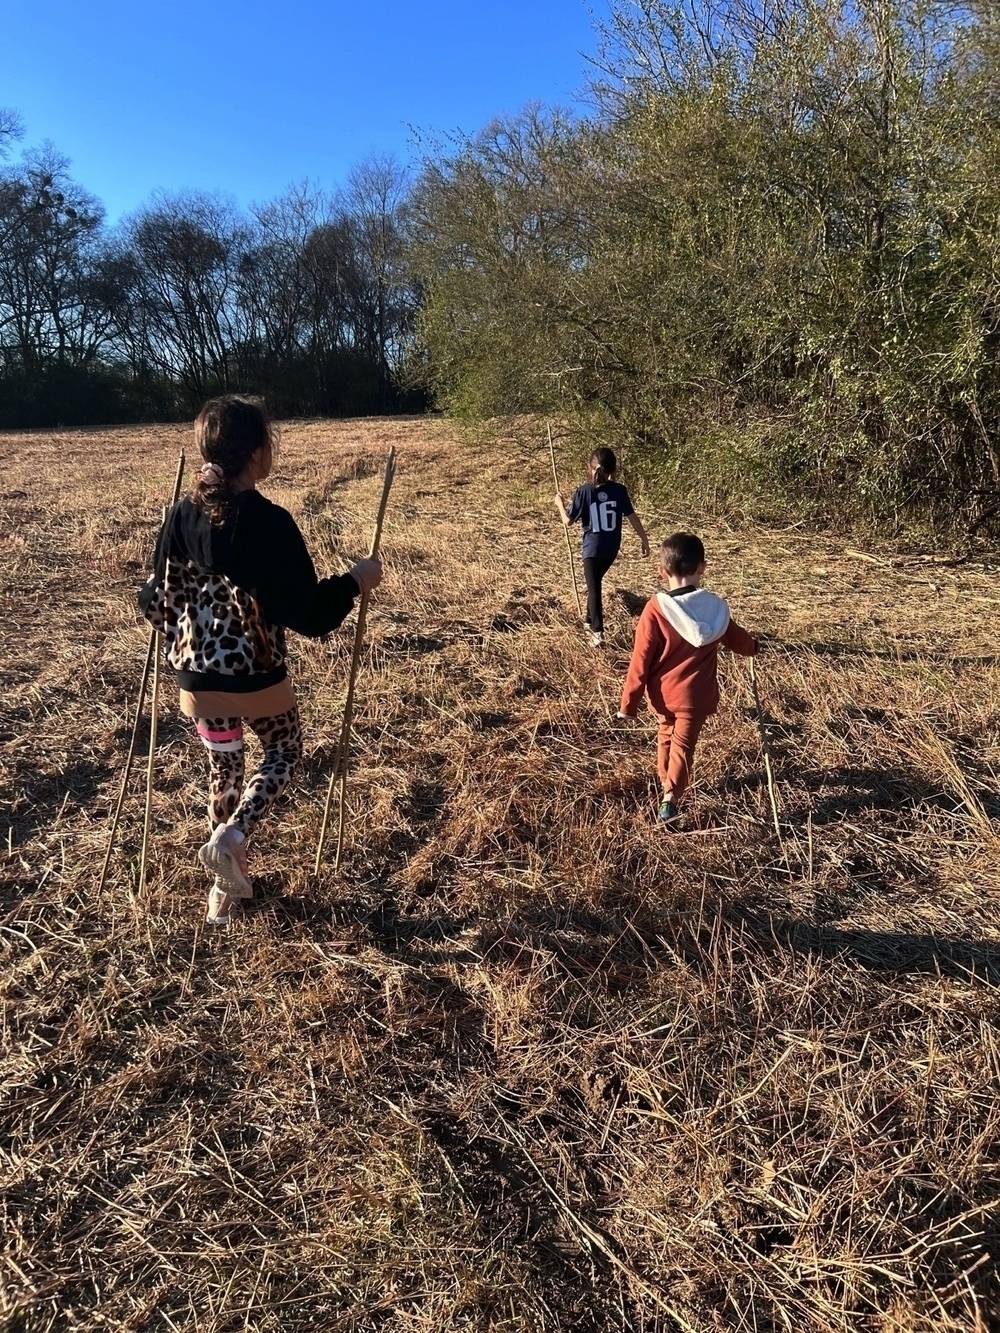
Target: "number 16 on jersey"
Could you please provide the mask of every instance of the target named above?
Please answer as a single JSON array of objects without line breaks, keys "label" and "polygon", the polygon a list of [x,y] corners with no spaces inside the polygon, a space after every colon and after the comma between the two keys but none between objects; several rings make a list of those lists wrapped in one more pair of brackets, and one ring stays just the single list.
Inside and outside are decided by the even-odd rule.
[{"label": "number 16 on jersey", "polygon": [[617,508],[617,501],[604,501],[599,504],[595,501],[590,504],[590,523],[591,531],[601,531],[609,533],[616,531],[618,521]]}]

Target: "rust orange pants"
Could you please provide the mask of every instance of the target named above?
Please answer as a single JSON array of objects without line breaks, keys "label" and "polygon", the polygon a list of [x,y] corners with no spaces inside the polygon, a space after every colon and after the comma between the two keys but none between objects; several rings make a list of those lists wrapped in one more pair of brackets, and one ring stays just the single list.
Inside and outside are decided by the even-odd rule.
[{"label": "rust orange pants", "polygon": [[705,715],[655,710],[658,721],[657,769],[664,791],[670,792],[675,801],[679,801],[689,784],[695,748],[700,732],[707,719]]}]

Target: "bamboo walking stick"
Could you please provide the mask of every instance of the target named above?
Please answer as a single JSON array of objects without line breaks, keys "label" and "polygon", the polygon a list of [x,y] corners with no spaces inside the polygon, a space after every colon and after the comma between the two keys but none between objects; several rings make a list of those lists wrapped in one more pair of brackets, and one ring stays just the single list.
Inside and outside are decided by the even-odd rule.
[{"label": "bamboo walking stick", "polygon": [[118,797],[108,838],[105,856],[97,888],[98,894],[102,891],[108,871],[116,834],[122,811],[130,772],[135,752],[145,696],[156,647],[156,632],[150,628],[146,657],[140,685],[129,747],[126,758]]},{"label": "bamboo walking stick", "polygon": [[762,748],[766,779],[776,834],[783,856],[787,862],[787,857],[781,833],[777,803],[771,754],[766,732],[758,688],[755,664],[755,657],[751,656],[749,660],[749,675],[756,713],[757,722]]},{"label": "bamboo walking stick", "polygon": [[[577,580],[575,563],[568,528],[563,524],[574,592],[579,615],[583,619],[583,612]],[[551,429],[551,424],[547,422],[547,432],[555,490],[559,493],[559,486],[553,440]]]},{"label": "bamboo walking stick", "polygon": [[[341,733],[328,786],[315,858],[314,873],[319,874],[334,788],[339,778],[338,815],[338,834],[335,869],[339,870],[342,856],[345,826],[346,789],[347,783],[355,685],[364,634],[369,595],[367,591],[362,593],[358,611],[354,645]],[[369,558],[377,558],[379,550],[383,522],[396,465],[395,446],[390,448],[385,469],[383,486]]]},{"label": "bamboo walking stick", "polygon": [[[151,626],[149,632],[147,652],[139,689],[133,726],[117,801],[108,838],[105,856],[97,888],[98,894],[102,891],[109,867],[115,839],[124,803],[131,768],[134,758],[144,702],[151,669],[156,655],[156,630]],[[178,500],[185,464],[185,452],[181,450],[173,491],[172,505]]]},{"label": "bamboo walking stick", "polygon": [[[148,755],[144,817],[138,884],[140,893],[145,884],[148,847],[152,818],[152,805],[158,725],[158,703],[160,676],[161,653],[154,651],[151,694],[150,733]],[[176,478],[172,503],[176,503],[180,488],[183,469],[183,460],[179,466]],[[161,518],[165,524],[169,509],[165,507]]]},{"label": "bamboo walking stick", "polygon": [[[138,885],[140,892],[145,884],[148,844],[151,826],[153,787],[158,727],[158,701],[160,677],[160,652],[154,651],[152,674],[150,728],[147,766],[143,829],[140,858]],[[164,510],[164,518],[168,511]]]}]

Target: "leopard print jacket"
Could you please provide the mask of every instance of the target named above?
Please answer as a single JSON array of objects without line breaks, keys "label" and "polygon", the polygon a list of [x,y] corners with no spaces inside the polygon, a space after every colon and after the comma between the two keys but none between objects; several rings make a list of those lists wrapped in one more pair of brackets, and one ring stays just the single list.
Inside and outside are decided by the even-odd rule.
[{"label": "leopard print jacket", "polygon": [[286,646],[284,627],[269,623],[256,599],[223,575],[201,571],[192,561],[169,556],[163,576],[144,609],[145,618],[165,637],[165,660],[176,672],[237,677],[274,673],[285,666]]}]

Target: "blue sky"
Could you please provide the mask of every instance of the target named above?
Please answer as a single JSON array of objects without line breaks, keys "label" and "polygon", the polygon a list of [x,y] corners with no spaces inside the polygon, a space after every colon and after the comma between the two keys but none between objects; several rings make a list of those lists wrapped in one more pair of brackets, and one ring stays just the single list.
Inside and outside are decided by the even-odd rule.
[{"label": "blue sky", "polygon": [[571,106],[583,91],[588,71],[584,57],[597,47],[591,12],[603,14],[605,0],[356,0],[129,0],[6,0],[0,10],[0,105],[17,109],[26,125],[25,145],[48,139],[70,160],[72,177],[103,201],[111,221],[163,190],[201,189],[234,195],[241,204],[272,197],[306,177],[328,189],[343,182],[351,164],[375,149],[408,160],[416,154],[411,126],[422,132],[475,131],[496,113],[516,111],[531,99]]}]

